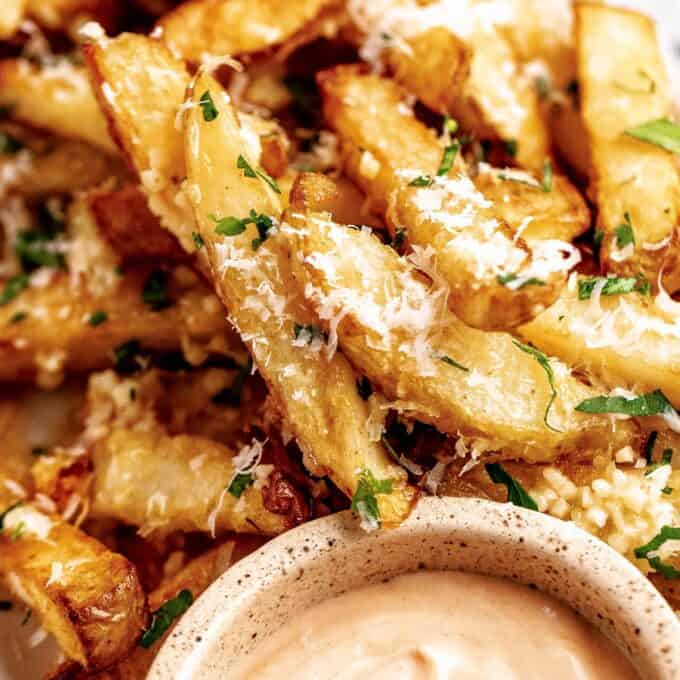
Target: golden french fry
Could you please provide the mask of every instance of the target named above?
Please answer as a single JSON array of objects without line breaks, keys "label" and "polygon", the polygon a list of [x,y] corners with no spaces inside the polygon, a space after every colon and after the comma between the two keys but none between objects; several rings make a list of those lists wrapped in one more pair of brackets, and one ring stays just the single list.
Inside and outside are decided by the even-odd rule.
[{"label": "golden french fry", "polygon": [[[626,276],[645,275],[655,287],[660,274],[665,285],[671,292],[680,287],[680,236],[677,229],[680,217],[680,177],[675,159],[672,154],[657,146],[634,139],[625,132],[653,120],[671,116],[671,90],[656,37],[655,26],[651,18],[630,11],[593,3],[576,4],[576,34],[583,120],[589,136],[592,156],[591,181],[598,212],[598,226],[603,232],[601,256],[608,270]],[[603,34],[620,36],[617,41],[602,41]],[[636,45],[634,55],[627,46]]]},{"label": "golden french fry", "polygon": [[609,453],[631,443],[637,445],[639,436],[633,423],[575,411],[576,405],[597,393],[573,377],[567,365],[534,352],[504,333],[486,333],[467,327],[446,310],[446,288],[428,285],[414,267],[368,233],[332,224],[325,215],[296,213],[294,206],[285,215],[291,237],[301,257],[294,259],[295,272],[306,296],[322,319],[337,330],[339,346],[356,367],[410,415],[454,436],[459,434],[484,440],[487,450],[498,451],[503,457],[539,461],[553,460],[561,455],[588,456],[597,451]]},{"label": "golden french fry", "polygon": [[112,552],[99,542],[57,517],[46,515],[32,505],[22,504],[6,513],[0,539],[0,579],[12,593],[40,616],[43,626],[54,635],[66,656],[92,671],[103,668],[125,656],[135,644],[145,625],[147,618],[146,600],[134,566],[126,558]]},{"label": "golden french fry", "polygon": [[0,40],[5,40],[12,37],[19,27],[24,16],[27,0],[5,0],[0,17]]}]

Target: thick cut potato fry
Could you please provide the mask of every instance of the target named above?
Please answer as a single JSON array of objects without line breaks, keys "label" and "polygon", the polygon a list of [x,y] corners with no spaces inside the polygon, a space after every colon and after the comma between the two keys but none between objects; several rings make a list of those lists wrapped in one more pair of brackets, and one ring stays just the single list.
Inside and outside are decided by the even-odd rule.
[{"label": "thick cut potato fry", "polygon": [[85,667],[94,670],[106,667],[126,655],[135,644],[146,623],[147,613],[145,597],[134,566],[122,556],[111,552],[105,546],[59,518],[46,515],[30,505],[20,505],[5,515],[3,532],[0,536],[0,579],[11,592],[39,615],[45,628],[54,635],[65,654]]},{"label": "thick cut potato fry", "polygon": [[540,184],[542,178],[528,174],[524,179],[517,171],[495,169],[480,163],[479,172],[474,179],[475,186],[494,206],[496,213],[509,225],[512,230],[526,241],[556,239],[568,242],[583,234],[590,228],[591,222],[590,210],[582,196],[566,177],[557,174],[553,177],[550,191],[543,191]]},{"label": "thick cut potato fry", "polygon": [[551,381],[544,367],[531,355],[517,346],[509,334],[486,333],[467,327],[446,310],[446,290],[428,286],[410,264],[369,234],[330,223],[324,215],[298,214],[292,207],[287,214],[288,231],[301,257],[292,263],[306,296],[322,319],[336,328],[340,347],[357,368],[410,415],[452,435],[461,434],[489,441],[488,450],[497,451],[505,457],[539,461],[553,460],[564,453],[575,457],[613,451],[638,440],[636,428],[629,422],[575,412],[575,405],[597,393],[571,376],[568,366],[550,359]]},{"label": "thick cut potato fry", "polygon": [[558,155],[577,177],[580,183],[585,183],[591,172],[591,159],[589,142],[580,109],[572,100],[556,102],[551,106],[549,116],[549,123],[552,141]]},{"label": "thick cut potato fry", "polygon": [[52,29],[61,29],[72,33],[87,20],[96,20],[107,28],[113,28],[116,19],[120,12],[121,3],[116,0],[27,0],[27,8],[29,16],[43,26]]},{"label": "thick cut potato fry", "polygon": [[295,33],[303,32],[308,40],[313,39],[323,26],[322,18],[341,4],[338,0],[299,0],[292,2],[285,0],[189,0],[164,16],[158,24],[163,29],[162,38],[167,45],[184,59],[197,63],[206,55],[242,55],[262,51],[292,40],[297,44]]},{"label": "thick cut potato fry", "polygon": [[[528,245],[516,237],[511,228],[498,218],[504,208],[497,210],[474,186],[466,174],[462,161],[449,171],[435,177],[443,157],[442,147],[404,104],[404,92],[391,81],[372,75],[362,75],[355,67],[340,67],[320,75],[326,115],[341,137],[349,174],[383,205],[387,204],[386,218],[394,233],[415,246],[434,249],[437,270],[450,286],[449,306],[468,325],[486,329],[501,329],[516,326],[551,304],[566,281],[566,271],[577,255],[571,246],[550,239]],[[575,256],[565,262],[563,254]]]},{"label": "thick cut potato fry", "polygon": [[146,196],[134,184],[128,184],[120,189],[112,191],[103,190],[90,192],[85,198],[97,222],[100,232],[118,254],[125,259],[158,258],[177,260],[188,260],[187,254],[172,235],[162,227],[157,218],[149,209]]},{"label": "thick cut potato fry", "polygon": [[386,524],[399,523],[408,513],[417,493],[406,482],[404,471],[390,462],[380,444],[370,440],[366,426],[367,409],[356,389],[354,372],[341,355],[324,351],[324,343],[312,335],[316,317],[291,291],[295,290],[283,239],[271,235],[259,246],[252,241],[259,234],[252,226],[239,235],[223,237],[215,232],[215,220],[231,216],[243,217],[250,211],[280,215],[278,197],[260,177],[248,178],[242,174],[236,163],[247,155],[238,121],[226,95],[214,79],[202,74],[193,85],[191,97],[195,103],[204,91],[210,92],[220,113],[215,120],[207,122],[196,107],[188,107],[185,120],[187,168],[197,224],[203,237],[218,291],[230,312],[231,320],[246,340],[260,371],[313,469],[324,470],[350,498],[354,493],[363,470],[367,469],[378,479],[393,478],[393,492],[378,497],[382,522]]},{"label": "thick cut potato fry", "polygon": [[[664,284],[671,292],[680,287],[680,236],[677,229],[680,216],[680,177],[675,157],[667,151],[625,135],[626,131],[639,125],[671,114],[671,90],[656,37],[654,22],[648,17],[625,10],[592,3],[579,3],[576,7],[576,31],[583,119],[590,139],[592,158],[592,188],[599,212],[598,224],[604,233],[601,256],[608,270],[627,276],[646,275],[654,285],[662,271]],[[620,238],[622,224],[624,229],[632,227],[635,242]],[[616,41],[602,40],[602,35],[617,35]],[[635,53],[631,52],[629,45],[635,45]]]},{"label": "thick cut potato fry", "polygon": [[680,335],[674,303],[665,294],[653,298],[633,292],[624,295],[602,296],[598,302],[579,299],[575,279],[554,305],[519,330],[521,335],[541,350],[557,357],[576,367],[583,368],[596,375],[610,388],[625,386],[643,392],[661,389],[676,408],[680,409]]},{"label": "thick cut potato fry", "polygon": [[2,11],[0,14],[0,40],[5,40],[12,37],[18,29],[24,16],[27,0],[4,0]]},{"label": "thick cut potato fry", "polygon": [[[117,153],[117,149],[108,133],[105,120],[92,93],[85,69],[63,60],[54,66],[37,66],[24,59],[0,60],[0,105],[10,107],[11,116],[27,124],[53,132],[62,137],[83,140],[110,153]],[[36,92],[40,92],[40,104],[36,105]]]},{"label": "thick cut potato fry", "polygon": [[144,536],[156,531],[165,534],[176,530],[209,532],[213,535],[221,535],[228,531],[252,532],[275,536],[295,524],[288,517],[270,512],[265,508],[262,489],[251,484],[238,498],[226,491],[236,474],[232,462],[233,452],[218,443],[201,437],[182,435],[170,437],[160,427],[149,431],[115,430],[95,446],[92,453],[94,472],[91,512],[93,516],[112,518],[139,527]]},{"label": "thick cut potato fry", "polygon": [[455,6],[449,2],[442,8],[436,3],[420,3],[415,0],[395,0],[391,2],[369,2],[364,0],[349,3],[349,14],[358,29],[361,56],[370,61],[384,60],[406,88],[439,114],[451,114],[478,138],[516,142],[516,162],[523,167],[539,169],[548,153],[548,137],[533,83],[522,75],[521,67],[511,44],[493,22],[503,23],[502,17],[489,17],[488,4],[477,0],[463,0]]},{"label": "thick cut potato fry", "polygon": [[[0,381],[24,381],[36,379],[44,387],[54,387],[62,381],[65,372],[85,372],[112,365],[114,348],[136,339],[145,350],[184,350],[189,359],[199,364],[210,352],[230,354],[229,347],[236,348],[241,345],[225,321],[223,309],[214,295],[191,273],[193,283],[187,286],[180,283],[171,285],[174,305],[155,312],[142,299],[143,286],[151,272],[151,267],[145,266],[127,269],[113,290],[107,290],[98,296],[82,286],[75,286],[67,273],[56,273],[47,288],[29,288],[0,310]],[[95,327],[89,323],[92,313],[103,311],[108,318]],[[27,317],[18,322],[11,322],[21,312]]]}]

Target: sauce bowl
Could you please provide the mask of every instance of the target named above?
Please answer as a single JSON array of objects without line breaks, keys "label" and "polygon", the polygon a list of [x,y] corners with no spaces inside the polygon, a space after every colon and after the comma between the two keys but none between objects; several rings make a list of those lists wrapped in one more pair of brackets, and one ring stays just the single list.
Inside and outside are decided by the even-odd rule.
[{"label": "sauce bowl", "polygon": [[567,522],[507,504],[468,498],[423,498],[402,527],[366,534],[353,514],[347,511],[314,521],[277,537],[227,571],[198,599],[169,636],[150,671],[147,680],[215,680],[225,678],[243,656],[253,652],[260,641],[298,614],[321,601],[362,586],[420,570],[455,570],[506,578],[538,589],[569,605],[624,650],[643,680],[680,680],[680,623],[674,612],[641,572],[604,543]]}]

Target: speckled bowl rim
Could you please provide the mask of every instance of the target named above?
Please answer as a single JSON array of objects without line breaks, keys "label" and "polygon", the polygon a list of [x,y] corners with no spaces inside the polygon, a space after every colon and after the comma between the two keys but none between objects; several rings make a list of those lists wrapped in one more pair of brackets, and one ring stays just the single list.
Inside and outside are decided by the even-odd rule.
[{"label": "speckled bowl rim", "polygon": [[530,584],[570,605],[611,638],[625,651],[644,680],[680,680],[680,622],[670,607],[652,585],[631,563],[599,540],[570,523],[507,504],[469,498],[423,498],[410,517],[400,528],[365,534],[351,512],[343,512],[308,523],[274,539],[237,564],[215,581],[187,612],[165,642],[146,680],[209,680],[227,677],[231,664],[256,646],[256,641],[275,629],[296,611],[350,589],[420,569],[453,569],[508,578],[523,584]]}]

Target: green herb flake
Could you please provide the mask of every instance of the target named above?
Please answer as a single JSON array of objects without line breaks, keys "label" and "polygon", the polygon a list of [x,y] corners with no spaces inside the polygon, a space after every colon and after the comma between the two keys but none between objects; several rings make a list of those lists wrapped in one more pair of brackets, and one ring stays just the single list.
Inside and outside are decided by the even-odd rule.
[{"label": "green herb flake", "polygon": [[446,355],[442,355],[438,357],[440,360],[448,365],[456,368],[465,372],[469,372],[470,369],[464,366],[456,361],[450,357]]},{"label": "green herb flake", "polygon": [[652,431],[647,438],[643,452],[644,457],[648,464],[651,464],[653,461],[653,452],[658,436],[658,431]]},{"label": "green herb flake", "polygon": [[590,299],[597,284],[605,280],[600,295],[607,296],[627,294],[636,291],[643,295],[648,294],[651,289],[649,282],[645,277],[589,277],[578,280],[578,296],[579,300],[586,300]]},{"label": "green herb flake", "polygon": [[663,450],[660,460],[658,462],[649,464],[645,473],[645,476],[648,476],[661,467],[672,464],[673,450],[669,448]]},{"label": "green herb flake", "polygon": [[205,243],[205,242],[202,236],[197,232],[192,232],[192,239],[198,251],[204,247]]},{"label": "green herb flake", "polygon": [[8,324],[13,325],[21,322],[28,318],[27,312],[23,311],[17,311],[9,318]]},{"label": "green herb flake", "polygon": [[241,219],[231,216],[232,217],[219,218],[214,215],[209,216],[216,224],[215,232],[224,236],[235,236],[244,232],[249,224],[255,225],[259,236],[251,241],[251,247],[256,251],[267,238],[271,230],[275,225],[273,218],[265,214],[260,214],[252,209],[247,217]]},{"label": "green herb flake", "polygon": [[389,244],[392,248],[398,252],[403,246],[406,240],[406,230],[403,228],[397,228],[393,238]]},{"label": "green herb flake", "polygon": [[547,356],[535,348],[513,339],[513,344],[520,350],[534,358],[544,370],[548,378],[549,385],[551,390],[551,395],[544,414],[544,422],[547,428],[554,432],[562,432],[548,424],[548,418],[549,412],[557,396],[557,392],[554,381],[554,374]]},{"label": "green herb flake", "polygon": [[446,115],[443,122],[443,132],[453,135],[458,131],[459,127],[457,120]]},{"label": "green herb flake", "polygon": [[0,131],[0,155],[14,155],[23,148],[22,142],[5,131]]},{"label": "green herb flake", "polygon": [[142,292],[142,300],[150,307],[152,311],[159,311],[171,306],[172,302],[168,293],[168,274],[164,271],[159,269],[152,272],[147,279],[144,284]]},{"label": "green herb flake", "polygon": [[373,392],[372,386],[369,380],[364,375],[361,379],[356,381],[357,390],[359,395],[363,401],[367,401]]},{"label": "green herb flake", "polygon": [[546,285],[544,281],[534,277],[527,278],[518,283],[519,284],[513,283],[521,279],[517,273],[509,273],[507,274],[497,275],[497,282],[501,285],[505,286],[514,290],[519,290],[527,286],[533,285],[542,286]]},{"label": "green herb flake", "polygon": [[228,492],[233,496],[239,499],[245,490],[254,483],[254,476],[250,473],[238,473],[231,482],[228,488]]},{"label": "green herb flake", "polygon": [[14,248],[17,256],[21,262],[22,268],[26,271],[31,271],[39,267],[51,267],[57,269],[61,269],[65,268],[65,259],[63,254],[55,251],[52,243],[52,239],[46,236],[45,233],[39,230],[27,230],[19,233],[16,240]]},{"label": "green herb flake", "polygon": [[503,484],[507,487],[508,493],[508,502],[520,507],[526,508],[537,511],[538,507],[536,503],[523,487],[518,480],[514,479],[502,466],[499,462],[484,465],[487,473],[493,482],[497,484]]},{"label": "green herb flake", "polygon": [[0,293],[0,306],[3,306],[7,304],[19,295],[22,291],[28,287],[29,283],[29,276],[26,274],[19,274],[12,277],[7,280],[3,289]]},{"label": "green herb flake", "polygon": [[143,634],[139,641],[139,645],[146,649],[150,648],[169,629],[173,622],[185,612],[192,605],[194,597],[189,589],[183,589],[177,596],[164,603],[159,609],[152,613],[152,617],[150,626]]},{"label": "green herb flake", "polygon": [[674,489],[670,487],[666,486],[660,491],[665,495],[670,495],[673,493]]},{"label": "green herb flake", "polygon": [[87,323],[91,326],[96,327],[107,321],[108,317],[107,313],[102,310],[98,310],[93,312],[90,316]]},{"label": "green herb flake", "polygon": [[672,565],[664,563],[658,554],[651,556],[651,553],[656,553],[660,547],[670,540],[680,540],[680,527],[672,527],[667,525],[662,527],[661,531],[646,544],[634,550],[635,557],[639,559],[646,559],[651,567],[668,579],[676,579],[680,578],[680,570],[675,569]]},{"label": "green herb flake", "polygon": [[135,339],[131,339],[115,347],[113,351],[114,369],[121,374],[130,374],[139,370],[142,366],[142,361],[140,361],[142,353],[142,349],[139,340]]},{"label": "green herb flake", "polygon": [[544,100],[548,99],[551,93],[551,88],[550,81],[544,76],[539,76],[535,78],[534,83],[536,90],[539,99]]},{"label": "green herb flake", "polygon": [[503,144],[505,152],[510,156],[514,158],[517,156],[518,144],[517,140],[509,139],[510,140],[505,140]]},{"label": "green herb flake", "polygon": [[428,175],[422,175],[417,177],[410,182],[409,182],[408,186],[417,187],[430,187],[434,183],[434,179]]},{"label": "green herb flake", "polygon": [[376,496],[388,494],[392,493],[393,483],[391,479],[381,480],[376,479],[371,471],[367,469],[363,469],[360,474],[358,484],[351,502],[351,509],[359,515],[363,524],[370,528],[379,528],[380,524],[380,515]]},{"label": "green herb flake", "polygon": [[24,533],[26,528],[24,521],[20,521],[12,530],[10,533],[10,540],[15,541],[19,540]]},{"label": "green herb flake", "polygon": [[219,113],[211,96],[210,91],[206,90],[201,96],[199,100],[199,104],[202,110],[204,121],[208,122],[212,122],[218,117]]},{"label": "green herb flake", "polygon": [[673,407],[660,389],[646,394],[629,399],[623,396],[601,396],[585,400],[575,407],[578,412],[597,414],[619,414],[637,417],[643,417],[661,415],[674,412]]},{"label": "green herb flake", "polygon": [[552,164],[551,159],[547,158],[544,160],[543,171],[543,175],[540,186],[544,193],[551,193],[553,186],[553,179],[554,177]]},{"label": "green herb flake", "polygon": [[624,134],[644,142],[657,146],[674,153],[680,153],[680,125],[666,118],[659,118],[661,119],[652,120],[635,127],[626,130]]},{"label": "green herb flake", "polygon": [[635,244],[634,230],[633,229],[629,213],[627,211],[624,215],[624,222],[615,228],[616,242],[617,248],[622,249],[631,244]]},{"label": "green herb flake", "polygon": [[456,157],[460,149],[460,145],[458,141],[454,140],[444,150],[442,158],[437,172],[437,176],[442,176],[447,175],[453,166]]},{"label": "green herb flake", "polygon": [[275,193],[279,194],[282,192],[274,179],[262,170],[253,168],[245,158],[243,155],[239,155],[237,162],[237,168],[242,170],[245,177],[250,178],[255,178],[259,177],[268,184],[268,185]]}]

